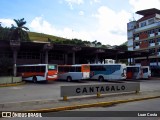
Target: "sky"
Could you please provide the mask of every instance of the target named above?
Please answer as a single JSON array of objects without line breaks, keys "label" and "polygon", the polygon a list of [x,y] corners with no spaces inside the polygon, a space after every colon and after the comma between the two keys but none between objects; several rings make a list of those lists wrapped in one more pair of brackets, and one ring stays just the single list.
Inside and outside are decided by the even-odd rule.
[{"label": "sky", "polygon": [[30,31],[34,32],[43,33],[70,39],[74,39],[75,38],[83,40],[91,41],[91,42],[96,40],[101,43],[105,45],[119,45],[127,41],[127,23],[132,20],[137,20],[143,16],[135,14],[136,11],[147,9],[154,8],[160,9],[160,0],[0,0],[0,22],[3,27],[11,27],[11,24],[15,24],[14,19],[19,19],[24,18],[26,22],[27,22],[25,26],[29,28]]}]

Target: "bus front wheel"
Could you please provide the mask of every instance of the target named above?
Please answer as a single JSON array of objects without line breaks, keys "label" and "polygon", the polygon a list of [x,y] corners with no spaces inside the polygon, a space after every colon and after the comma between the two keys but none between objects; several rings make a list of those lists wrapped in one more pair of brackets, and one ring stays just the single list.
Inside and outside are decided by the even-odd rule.
[{"label": "bus front wheel", "polygon": [[98,80],[101,82],[102,81],[104,81],[104,77],[103,76],[99,76]]},{"label": "bus front wheel", "polygon": [[69,82],[73,80],[72,79],[69,75],[67,78],[68,83]]},{"label": "bus front wheel", "polygon": [[33,82],[36,83],[37,81],[37,77],[35,75],[33,78]]}]

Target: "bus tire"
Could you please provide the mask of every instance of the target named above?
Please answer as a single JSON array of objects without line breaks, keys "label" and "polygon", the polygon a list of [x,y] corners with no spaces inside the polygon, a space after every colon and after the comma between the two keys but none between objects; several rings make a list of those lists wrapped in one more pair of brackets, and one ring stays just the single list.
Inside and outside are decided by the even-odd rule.
[{"label": "bus tire", "polygon": [[104,81],[104,77],[103,76],[99,76],[98,80],[101,82]]},{"label": "bus tire", "polygon": [[68,82],[71,82],[72,81],[72,77],[68,76],[67,79]]},{"label": "bus tire", "polygon": [[35,76],[34,75],[32,81],[35,83],[37,83],[37,77]]}]

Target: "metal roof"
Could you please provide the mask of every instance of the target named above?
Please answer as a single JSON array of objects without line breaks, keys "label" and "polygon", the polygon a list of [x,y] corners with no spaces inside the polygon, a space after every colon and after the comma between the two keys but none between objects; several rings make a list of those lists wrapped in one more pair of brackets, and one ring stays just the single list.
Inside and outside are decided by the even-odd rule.
[{"label": "metal roof", "polygon": [[156,13],[160,14],[160,10],[155,8],[150,8],[152,9],[148,9],[137,11],[136,13],[140,15],[146,16],[151,15]]}]

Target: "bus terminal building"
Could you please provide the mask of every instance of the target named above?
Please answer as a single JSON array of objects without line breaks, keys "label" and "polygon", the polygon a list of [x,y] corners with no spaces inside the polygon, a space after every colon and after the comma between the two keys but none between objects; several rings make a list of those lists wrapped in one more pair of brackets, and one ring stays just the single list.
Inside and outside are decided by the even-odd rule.
[{"label": "bus terminal building", "polygon": [[116,60],[116,62],[121,59],[129,59],[129,64],[134,64],[134,61],[131,60],[131,58],[144,57],[148,60],[148,52],[143,51],[124,51],[120,50],[103,48],[97,47],[79,46],[75,45],[63,44],[56,44],[48,42],[22,42],[14,40],[1,40],[0,43],[0,56],[1,58],[6,57],[12,59],[14,64],[20,65],[23,64],[57,64],[61,65],[66,64],[79,64],[98,63],[105,63],[105,59],[112,59]]}]

